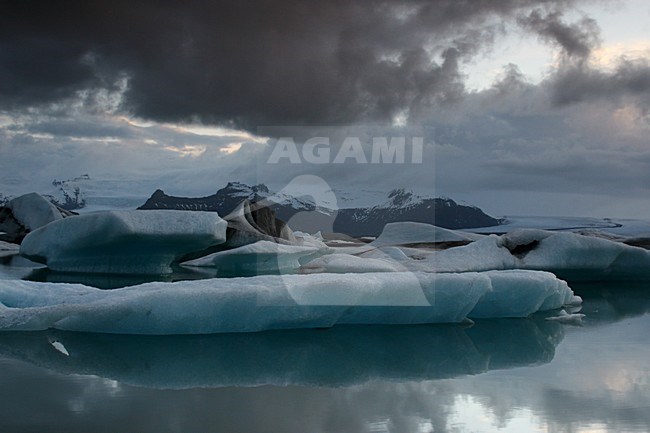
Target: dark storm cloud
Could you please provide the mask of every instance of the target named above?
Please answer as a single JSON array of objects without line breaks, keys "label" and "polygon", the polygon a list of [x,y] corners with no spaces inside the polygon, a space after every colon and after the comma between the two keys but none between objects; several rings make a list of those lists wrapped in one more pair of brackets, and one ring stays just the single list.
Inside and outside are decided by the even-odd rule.
[{"label": "dark storm cloud", "polygon": [[312,2],[294,0],[280,3],[257,1],[244,2],[176,1],[152,2],[102,1],[5,1],[0,3],[0,104],[6,109],[58,101],[86,89],[111,87],[121,75],[130,78],[121,109],[146,118],[175,121],[196,117],[208,122],[231,123],[251,129],[264,124],[327,124],[386,119],[405,109],[414,114],[432,105],[457,101],[465,92],[458,64],[489,44],[502,21],[526,14],[526,26],[546,37],[556,38],[568,51],[580,51],[584,40],[561,36],[568,28],[553,24],[556,15],[528,14],[532,5],[556,9],[572,1],[459,1],[455,0],[379,2],[346,1]]},{"label": "dark storm cloud", "polygon": [[552,87],[553,101],[556,105],[566,105],[583,101],[603,99],[615,102],[620,98],[625,97],[639,100],[640,104],[646,107],[650,104],[650,64],[646,61],[631,61],[622,59],[612,72],[598,70],[585,65],[570,65],[560,70],[549,83]]},{"label": "dark storm cloud", "polygon": [[599,43],[599,29],[596,22],[592,19],[587,17],[583,18],[577,23],[567,24],[563,19],[563,15],[560,11],[555,11],[545,14],[540,9],[535,9],[529,15],[520,17],[518,19],[519,24],[525,28],[536,33],[544,40],[555,44],[562,48],[566,55],[573,57],[585,58],[589,56],[592,49]]},{"label": "dark storm cloud", "polygon": [[645,98],[645,105],[650,101],[650,66],[647,61],[633,61],[623,58],[618,59],[616,66],[610,71],[598,69],[589,62],[593,56],[593,52],[600,44],[599,27],[593,19],[585,17],[574,23],[566,23],[561,12],[556,11],[545,14],[536,8],[529,15],[518,18],[518,23],[527,29],[536,33],[544,40],[562,48],[564,54],[557,69],[545,85],[551,92],[551,101],[554,106],[562,106],[589,100],[606,99],[612,101],[626,96]]}]

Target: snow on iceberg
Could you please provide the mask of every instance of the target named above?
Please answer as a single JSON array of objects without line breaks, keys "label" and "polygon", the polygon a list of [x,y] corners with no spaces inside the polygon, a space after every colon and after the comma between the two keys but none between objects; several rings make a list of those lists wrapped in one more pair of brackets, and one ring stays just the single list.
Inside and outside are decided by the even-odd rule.
[{"label": "snow on iceberg", "polygon": [[170,264],[189,253],[203,250],[211,246],[225,242],[227,223],[214,212],[188,212],[165,210],[145,211],[106,211],[75,216],[55,221],[28,234],[21,245],[20,254],[33,261],[45,264],[51,269],[57,271],[129,274],[159,274],[171,272]]},{"label": "snow on iceberg", "polygon": [[378,272],[397,272],[407,270],[397,262],[393,260],[381,258],[369,258],[340,253],[335,253],[322,256],[308,262],[300,268],[300,273],[336,273],[340,274],[351,273]]},{"label": "snow on iceberg", "polygon": [[[23,281],[0,281],[0,330],[43,330],[51,328],[74,331],[134,334],[201,334],[227,332],[248,332],[273,329],[329,327],[338,324],[392,324],[459,323],[467,317],[523,317],[541,307],[558,308],[567,300],[578,301],[566,284],[557,280],[552,274],[532,271],[512,271],[502,275],[497,272],[485,273],[443,274],[411,272],[352,274],[271,275],[243,278],[199,280],[174,283],[158,282],[105,291],[77,284],[58,284]],[[510,297],[524,283],[527,290],[513,301]]]},{"label": "snow on iceberg", "polygon": [[54,221],[61,220],[63,216],[60,210],[48,200],[37,193],[29,193],[15,198],[8,202],[6,206],[11,210],[15,219],[29,231],[33,231]]},{"label": "snow on iceberg", "polygon": [[181,266],[194,267],[208,267],[217,268],[219,276],[228,275],[240,276],[249,275],[257,275],[271,273],[288,273],[295,272],[300,266],[300,259],[317,256],[327,251],[311,246],[304,246],[280,244],[270,241],[259,241],[254,243],[228,250],[218,252],[193,260],[182,263]]},{"label": "snow on iceberg", "polygon": [[0,240],[16,243],[20,243],[26,235],[28,233],[53,221],[59,220],[67,216],[73,215],[72,213],[58,208],[43,197],[36,193],[29,193],[11,200],[4,206],[0,206]]}]

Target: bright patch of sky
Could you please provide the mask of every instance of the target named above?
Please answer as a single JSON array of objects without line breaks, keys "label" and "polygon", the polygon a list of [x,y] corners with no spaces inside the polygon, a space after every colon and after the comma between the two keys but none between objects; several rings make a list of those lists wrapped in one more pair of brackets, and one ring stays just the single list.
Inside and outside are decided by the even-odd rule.
[{"label": "bright patch of sky", "polygon": [[[595,19],[600,28],[601,46],[593,52],[593,62],[601,68],[610,66],[622,56],[632,59],[650,58],[650,4],[647,0],[631,0],[612,3],[598,2],[582,5],[579,10],[566,13],[566,19],[572,22],[585,15]],[[511,25],[505,34],[496,35],[492,49],[476,57],[474,61],[464,66],[463,71],[467,76],[466,83],[467,89],[477,91],[489,88],[499,77],[506,65],[510,63],[517,65],[528,81],[535,84],[543,80],[549,71],[556,63],[557,50],[541,41],[531,34]]]}]

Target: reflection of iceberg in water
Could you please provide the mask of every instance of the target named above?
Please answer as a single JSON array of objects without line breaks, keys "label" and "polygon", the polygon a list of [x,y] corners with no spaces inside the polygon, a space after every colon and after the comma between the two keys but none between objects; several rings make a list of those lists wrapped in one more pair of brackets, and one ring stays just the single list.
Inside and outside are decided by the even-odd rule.
[{"label": "reflection of iceberg in water", "polygon": [[609,282],[576,284],[572,285],[577,293],[581,295],[585,301],[580,311],[586,314],[586,320],[592,324],[606,324],[616,322],[624,319],[643,315],[650,312],[650,282],[635,282],[626,281],[622,282]]},{"label": "reflection of iceberg in water", "polygon": [[428,380],[476,374],[495,369],[503,369],[550,362],[563,335],[562,327],[558,324],[532,320],[508,320],[478,321],[474,327],[466,329],[456,325],[414,326],[391,327],[387,326],[342,326],[324,330],[305,330],[277,331],[247,334],[225,334],[194,336],[132,336],[76,333],[56,331],[0,334],[0,352],[5,356],[30,362],[36,365],[65,374],[90,374],[134,385],[155,388],[173,388],[276,385],[346,386],[374,380]]}]

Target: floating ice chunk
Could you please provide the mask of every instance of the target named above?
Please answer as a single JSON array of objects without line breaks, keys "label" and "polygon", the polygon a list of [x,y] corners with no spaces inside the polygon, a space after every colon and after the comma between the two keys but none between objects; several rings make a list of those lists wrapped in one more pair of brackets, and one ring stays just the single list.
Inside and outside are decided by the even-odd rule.
[{"label": "floating ice chunk", "polygon": [[171,272],[170,264],[191,252],[199,251],[224,242],[226,238],[226,223],[215,212],[188,212],[165,210],[149,210],[145,211],[109,211],[80,215],[56,221],[29,234],[23,241],[20,251],[21,255],[36,262],[46,264],[49,268],[57,271],[136,274],[155,274]]},{"label": "floating ice chunk", "polygon": [[29,231],[35,230],[52,222],[63,218],[61,211],[48,200],[36,193],[29,193],[10,200],[5,207],[11,209],[14,218]]},{"label": "floating ice chunk", "polygon": [[474,241],[484,237],[480,235],[451,230],[424,223],[408,222],[387,223],[380,236],[369,244],[376,247],[391,245],[401,245],[431,243],[465,243]]},{"label": "floating ice chunk", "polygon": [[183,266],[196,267],[211,267],[218,268],[219,273],[241,276],[250,274],[254,275],[268,273],[284,273],[293,272],[299,268],[301,258],[321,254],[325,251],[309,246],[286,245],[268,241],[259,241],[254,243],[228,250],[217,252],[204,257],[182,263]]},{"label": "floating ice chunk", "polygon": [[59,220],[66,216],[72,215],[70,212],[60,209],[55,206],[46,199],[38,194],[34,193],[30,193],[11,200],[4,206],[0,206],[0,240],[16,243],[20,243],[26,235],[28,233],[53,221]]},{"label": "floating ice chunk", "polygon": [[58,341],[55,341],[51,342],[51,344],[57,351],[67,356],[70,356],[68,351],[64,345],[60,342]]},{"label": "floating ice chunk", "polygon": [[7,242],[3,241],[0,240],[0,257],[4,257],[14,255],[19,253],[19,249],[21,247],[17,244]]},{"label": "floating ice chunk", "polygon": [[491,290],[482,297],[468,316],[472,318],[519,317],[526,317],[535,312],[560,308],[564,305],[577,301],[567,283],[558,279],[552,274],[546,272],[532,271],[492,271],[483,273],[491,278]]},{"label": "floating ice chunk", "polygon": [[519,268],[547,270],[569,280],[632,279],[645,279],[650,278],[650,251],[601,238],[597,238],[562,232],[554,233],[539,239],[539,244],[522,257]]},{"label": "floating ice chunk", "polygon": [[[393,272],[360,274],[270,275],[246,278],[216,279],[167,283],[158,282],[105,291],[77,284],[59,284],[22,281],[0,281],[0,330],[42,330],[50,328],[75,331],[142,334],[199,334],[225,332],[246,332],[274,329],[328,327],[337,324],[390,324],[459,323],[473,311],[476,317],[501,317],[526,316],[540,306],[558,287],[558,281],[552,274],[531,272],[442,274],[415,272]],[[514,301],[508,298],[523,284],[526,289]],[[498,306],[495,302],[507,303],[506,307]]]},{"label": "floating ice chunk", "polygon": [[564,232],[554,232],[532,229],[522,229],[500,236],[492,235],[467,245],[429,254],[425,260],[431,271],[442,272],[455,272],[518,269],[541,270],[551,272],[562,278],[572,281],[613,279],[626,280],[642,280],[650,278],[650,251],[605,239]]},{"label": "floating ice chunk", "polygon": [[578,326],[584,325],[582,321],[586,314],[576,313],[571,313],[571,314],[564,310],[561,310],[557,316],[547,317],[546,320],[551,321],[559,322],[560,323]]},{"label": "floating ice chunk", "polygon": [[20,245],[3,241],[0,241],[0,251],[18,251],[20,247]]},{"label": "floating ice chunk", "polygon": [[424,261],[431,272],[476,272],[494,270],[517,269],[517,260],[505,246],[503,246],[501,238],[495,235],[491,235],[467,245],[449,249],[442,251],[438,251],[433,254],[428,255]]}]

